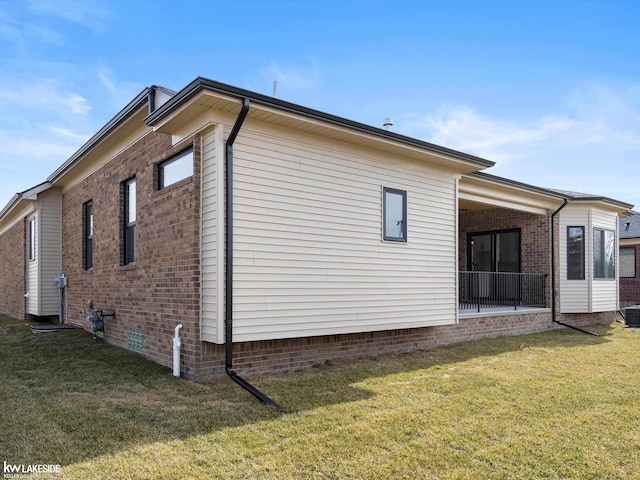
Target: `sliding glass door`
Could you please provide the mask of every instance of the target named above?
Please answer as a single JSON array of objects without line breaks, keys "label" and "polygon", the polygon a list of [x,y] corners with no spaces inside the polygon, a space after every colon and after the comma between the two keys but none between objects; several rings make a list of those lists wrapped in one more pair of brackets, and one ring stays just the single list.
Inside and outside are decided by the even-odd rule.
[{"label": "sliding glass door", "polygon": [[520,273],[520,247],[521,243],[520,234],[520,229],[498,231],[473,233],[468,234],[468,270],[474,271],[493,272],[505,272]]},{"label": "sliding glass door", "polygon": [[[520,295],[520,281],[519,276],[513,275],[507,273],[520,273],[521,264],[521,246],[520,229],[507,230],[472,233],[468,234],[468,270],[478,273],[472,274],[473,284],[469,286],[470,293],[476,298],[492,299],[495,304],[518,302]],[[480,272],[494,272],[484,274]]]}]

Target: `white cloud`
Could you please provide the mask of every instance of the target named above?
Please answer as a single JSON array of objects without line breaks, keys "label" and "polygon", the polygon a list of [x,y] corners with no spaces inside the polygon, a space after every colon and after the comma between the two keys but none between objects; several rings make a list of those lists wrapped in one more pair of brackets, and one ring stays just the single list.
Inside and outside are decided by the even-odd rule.
[{"label": "white cloud", "polygon": [[3,40],[9,43],[15,48],[22,50],[24,47],[24,40],[18,22],[14,17],[4,10],[0,9],[0,40]]},{"label": "white cloud", "polygon": [[95,33],[105,33],[112,18],[112,14],[105,3],[99,0],[38,0],[29,2],[28,7],[31,12],[37,14],[44,16],[57,18],[83,26],[90,29]]},{"label": "white cloud", "polygon": [[404,120],[411,131],[433,143],[454,148],[496,161],[508,161],[524,157],[528,150],[551,138],[557,137],[576,127],[576,121],[564,117],[547,116],[527,122],[520,122],[509,119],[502,119],[481,114],[469,107],[447,106],[440,109],[436,114],[419,116],[413,115]]},{"label": "white cloud", "polygon": [[[2,154],[8,158],[22,158],[31,161],[39,159],[53,159],[53,163],[59,163],[69,156],[85,141],[87,137],[62,128],[49,125],[38,125],[29,131],[22,131],[0,130],[0,139],[3,145]],[[24,169],[24,165],[19,165],[20,169]]]},{"label": "white cloud", "polygon": [[40,22],[33,22],[25,25],[25,30],[28,37],[43,43],[48,44],[59,45],[65,42],[63,35],[56,30],[45,24]]},{"label": "white cloud", "polygon": [[632,85],[614,87],[602,84],[582,85],[559,102],[556,111],[539,117],[525,118],[516,115],[500,117],[486,114],[468,106],[443,106],[434,113],[403,115],[399,124],[404,126],[404,133],[497,162],[491,173],[538,186],[571,190],[607,196],[640,206],[640,172],[638,168],[640,156],[640,86]]},{"label": "white cloud", "polygon": [[0,155],[0,164],[2,171],[2,178],[0,182],[0,208],[14,193],[28,189],[40,183],[71,155],[87,140],[88,135],[82,135],[68,129],[44,124],[37,124],[28,129],[22,128],[10,129],[0,127],[0,141],[2,148]]},{"label": "white cloud", "polygon": [[315,60],[309,57],[306,64],[298,65],[283,65],[273,62],[267,67],[262,70],[262,75],[268,79],[278,81],[278,86],[298,90],[307,90],[315,88],[318,84],[320,79],[320,71]]},{"label": "white cloud", "polygon": [[68,89],[61,81],[53,79],[40,79],[17,84],[0,84],[0,99],[11,105],[14,110],[27,109],[36,110],[44,114],[64,117],[68,117],[70,113],[74,115],[83,116],[87,115],[91,109],[87,100],[81,95]]},{"label": "white cloud", "polygon": [[112,94],[117,94],[117,88],[114,81],[112,77],[113,73],[111,69],[107,67],[102,67],[97,70],[96,75],[99,81],[104,88]]},{"label": "white cloud", "polygon": [[99,82],[110,95],[110,103],[113,107],[113,109],[119,110],[124,106],[141,91],[143,87],[139,86],[139,84],[130,82],[120,82],[115,78],[116,76],[112,68],[104,65],[96,69],[95,74]]},{"label": "white cloud", "polygon": [[408,133],[431,142],[450,147],[503,163],[527,159],[543,151],[551,154],[554,147],[565,155],[573,149],[577,151],[615,145],[616,149],[640,149],[640,88],[634,86],[616,91],[601,85],[582,87],[569,96],[561,113],[555,113],[536,118],[525,119],[517,118],[501,118],[484,114],[468,106],[443,106],[433,114],[408,114],[403,116]]}]

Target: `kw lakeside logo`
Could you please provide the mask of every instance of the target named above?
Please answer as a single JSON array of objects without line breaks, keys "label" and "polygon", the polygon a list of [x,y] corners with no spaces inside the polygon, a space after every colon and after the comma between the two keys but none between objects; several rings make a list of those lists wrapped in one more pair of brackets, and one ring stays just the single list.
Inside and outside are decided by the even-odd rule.
[{"label": "kw lakeside logo", "polygon": [[3,463],[3,478],[8,479],[23,479],[46,478],[56,478],[60,470],[60,465],[56,464],[35,464],[31,465],[17,464],[10,464],[5,461]]}]

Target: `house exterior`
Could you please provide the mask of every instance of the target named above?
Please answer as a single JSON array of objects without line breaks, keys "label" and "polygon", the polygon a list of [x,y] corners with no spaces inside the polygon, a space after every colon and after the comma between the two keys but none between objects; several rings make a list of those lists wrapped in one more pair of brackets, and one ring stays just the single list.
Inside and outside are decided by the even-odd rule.
[{"label": "house exterior", "polygon": [[620,218],[619,223],[620,240],[619,241],[620,248],[619,252],[620,262],[620,308],[623,309],[629,306],[636,305],[640,305],[640,213],[631,210],[630,215]]},{"label": "house exterior", "polygon": [[105,318],[104,337],[107,342],[138,352],[166,367],[172,364],[172,337],[181,323],[181,373],[191,379],[206,380],[224,373],[231,359],[241,372],[287,371],[338,360],[423,349],[459,341],[544,330],[563,324],[582,325],[613,321],[618,302],[618,260],[617,256],[618,218],[632,206],[612,199],[543,189],[487,174],[491,161],[199,77],[177,93],[157,86],[146,88],[42,184],[15,196],[0,213],[1,278],[0,312],[37,321],[52,318],[90,328],[88,301],[115,314]]}]

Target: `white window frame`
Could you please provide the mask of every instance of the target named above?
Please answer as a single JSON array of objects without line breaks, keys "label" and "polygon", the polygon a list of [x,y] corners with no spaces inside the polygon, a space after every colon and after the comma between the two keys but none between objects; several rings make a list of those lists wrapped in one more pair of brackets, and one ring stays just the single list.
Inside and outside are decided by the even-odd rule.
[{"label": "white window frame", "polygon": [[[187,179],[192,178],[194,173],[193,156],[193,148],[191,147],[157,164],[157,178],[158,180],[157,187],[159,191]],[[166,173],[177,167],[178,169],[176,173],[170,173],[168,180]],[[185,175],[182,171],[185,167],[189,173]]]}]

